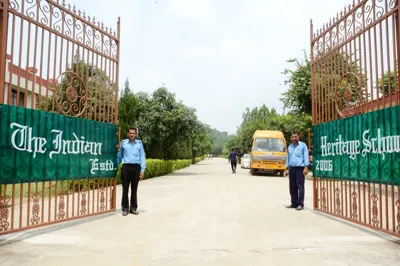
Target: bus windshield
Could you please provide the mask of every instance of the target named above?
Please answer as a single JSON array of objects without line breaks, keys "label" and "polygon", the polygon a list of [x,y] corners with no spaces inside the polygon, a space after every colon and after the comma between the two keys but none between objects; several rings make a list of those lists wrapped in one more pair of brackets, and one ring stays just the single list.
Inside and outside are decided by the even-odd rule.
[{"label": "bus windshield", "polygon": [[284,152],[285,150],[284,140],[280,138],[256,138],[255,141],[253,151],[257,151],[274,152]]}]

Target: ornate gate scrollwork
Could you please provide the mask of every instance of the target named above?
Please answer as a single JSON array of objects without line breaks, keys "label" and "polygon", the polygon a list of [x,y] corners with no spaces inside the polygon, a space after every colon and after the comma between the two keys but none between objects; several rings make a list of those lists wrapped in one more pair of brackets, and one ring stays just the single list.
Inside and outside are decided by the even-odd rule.
[{"label": "ornate gate scrollwork", "polygon": [[85,83],[80,76],[75,73],[70,71],[66,71],[59,75],[57,79],[56,84],[53,83],[52,87],[54,88],[54,100],[55,110],[59,113],[70,116],[79,117],[86,111],[88,102],[88,95]]},{"label": "ornate gate scrollwork", "polygon": [[349,117],[354,115],[358,112],[358,108],[363,101],[363,91],[362,82],[360,78],[357,74],[350,72],[346,73],[340,78],[336,88],[335,98],[336,102],[336,109],[340,117],[344,118]]},{"label": "ornate gate scrollwork", "polygon": [[40,193],[36,192],[32,195],[33,204],[32,211],[31,225],[36,225],[40,223],[41,219],[40,215],[39,217],[40,211],[40,203],[39,205],[40,195],[41,197]]},{"label": "ornate gate scrollwork", "polygon": [[8,204],[10,200],[10,197],[6,195],[2,196],[0,194],[0,233],[1,231],[5,231],[9,228],[9,224],[10,225],[8,221],[9,215]]}]

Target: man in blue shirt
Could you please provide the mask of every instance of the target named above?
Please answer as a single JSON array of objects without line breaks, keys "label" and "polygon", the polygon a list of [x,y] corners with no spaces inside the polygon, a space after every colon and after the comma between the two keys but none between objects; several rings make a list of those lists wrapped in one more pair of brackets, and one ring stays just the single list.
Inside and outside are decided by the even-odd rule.
[{"label": "man in blue shirt", "polygon": [[[121,172],[121,176],[123,189],[122,202],[121,201],[123,216],[128,215],[128,211],[133,214],[138,215],[137,208],[138,207],[137,200],[137,192],[139,180],[143,180],[145,170],[146,166],[146,162],[143,144],[141,141],[136,139],[136,135],[137,131],[135,127],[129,127],[128,132],[128,139],[121,140],[120,146],[120,150],[118,154],[117,161],[118,165],[123,164]],[[129,205],[128,195],[130,185],[131,189],[130,210]]]},{"label": "man in blue shirt", "polygon": [[233,148],[230,154],[229,153],[228,161],[231,163],[232,173],[236,173],[237,159],[237,154],[235,150]]},{"label": "man in blue shirt", "polygon": [[308,173],[309,159],[309,155],[307,145],[299,140],[299,135],[297,132],[293,132],[291,136],[292,144],[289,145],[288,150],[288,155],[286,163],[286,168],[285,175],[289,175],[290,190],[291,200],[291,205],[287,206],[287,208],[294,208],[297,210],[303,210],[304,206],[304,197],[305,177]]}]

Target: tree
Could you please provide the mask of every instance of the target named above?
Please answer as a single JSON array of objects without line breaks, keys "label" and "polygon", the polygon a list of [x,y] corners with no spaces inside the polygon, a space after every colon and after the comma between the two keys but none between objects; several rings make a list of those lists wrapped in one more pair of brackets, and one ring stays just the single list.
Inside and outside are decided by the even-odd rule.
[{"label": "tree", "polygon": [[284,133],[287,144],[291,142],[291,134],[295,131],[299,133],[301,140],[307,143],[308,141],[308,130],[312,125],[312,119],[310,115],[306,115],[295,111],[292,111],[285,115],[277,116],[271,123],[271,127]]},{"label": "tree", "polygon": [[240,148],[239,139],[237,135],[236,137],[229,139],[223,152],[225,154],[229,154],[229,152],[233,149],[243,148],[241,146]]},{"label": "tree", "polygon": [[210,152],[212,148],[212,141],[208,135],[208,133],[209,127],[206,125],[197,120],[194,120],[193,126],[191,130],[191,137],[190,135],[192,154],[192,161],[194,164],[196,156],[201,156],[205,154]]},{"label": "tree", "polygon": [[146,153],[150,158],[171,159],[185,159],[192,158],[194,153],[199,155],[210,150],[211,141],[208,136],[206,126],[200,123],[197,118],[195,109],[187,107],[181,102],[177,102],[174,94],[170,92],[165,87],[161,87],[149,95],[143,92],[136,95],[138,101],[137,106],[137,119],[136,123],[139,129],[140,136],[146,147]]},{"label": "tree", "polygon": [[208,133],[209,138],[211,138],[213,144],[212,147],[211,153],[214,155],[219,155],[223,154],[224,149],[225,149],[227,144],[229,140],[235,137],[234,135],[229,135],[228,132],[221,132],[216,129],[209,128]]},{"label": "tree", "polygon": [[289,78],[285,81],[285,85],[288,85],[290,88],[286,92],[282,93],[283,98],[279,99],[283,102],[285,108],[292,108],[298,112],[307,114],[311,115],[312,111],[311,83],[311,63],[306,54],[305,55],[304,62],[300,62],[296,59],[291,59],[286,62],[295,63],[296,70],[285,69],[282,74],[289,75]]},{"label": "tree", "polygon": [[[278,116],[279,116],[275,109],[270,109],[264,105],[259,108],[257,107],[251,110],[248,107],[242,116],[243,120],[241,124],[238,129],[236,138],[229,143],[231,146],[234,142],[236,147],[245,151],[249,150],[247,148],[252,139],[253,135],[256,130],[268,130],[272,129],[272,121]],[[233,148],[232,146],[228,148]]]},{"label": "tree", "polygon": [[284,135],[287,143],[290,143],[290,138],[293,131],[299,132],[303,141],[307,142],[308,138],[308,128],[310,128],[312,124],[311,116],[309,115],[294,111],[291,111],[285,115],[276,114],[275,108],[270,110],[264,105],[259,108],[257,107],[251,110],[247,108],[243,115],[243,120],[237,132],[236,136],[228,141],[225,152],[226,154],[233,148],[246,152],[248,152],[248,146],[251,142],[254,134],[256,130],[274,130],[281,131]]},{"label": "tree", "polygon": [[[390,76],[388,72],[385,73],[383,79],[383,88],[382,85],[382,78],[379,78],[378,80],[378,84],[379,92],[382,96],[383,93],[385,96],[389,96],[389,93],[395,94],[396,88],[396,80],[393,70],[391,73],[390,71]],[[389,78],[390,80],[390,85],[389,82]],[[397,89],[398,91],[398,87],[397,85]]]},{"label": "tree", "polygon": [[138,100],[135,94],[131,91],[128,78],[127,78],[124,85],[124,89],[119,100],[118,109],[118,125],[121,129],[121,131],[122,135],[126,134],[127,130],[128,130],[129,126],[135,126],[137,120],[137,116]]}]

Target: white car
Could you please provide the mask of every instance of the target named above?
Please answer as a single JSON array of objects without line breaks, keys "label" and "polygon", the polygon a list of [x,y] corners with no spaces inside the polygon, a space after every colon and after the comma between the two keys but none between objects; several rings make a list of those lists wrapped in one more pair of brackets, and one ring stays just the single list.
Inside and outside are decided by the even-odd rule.
[{"label": "white car", "polygon": [[244,155],[241,162],[241,168],[248,169],[250,169],[250,155],[248,154],[244,154]]}]

